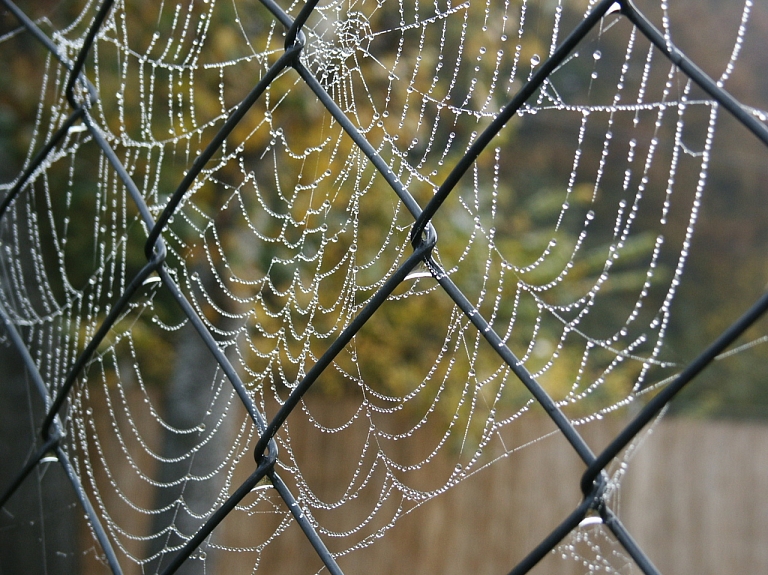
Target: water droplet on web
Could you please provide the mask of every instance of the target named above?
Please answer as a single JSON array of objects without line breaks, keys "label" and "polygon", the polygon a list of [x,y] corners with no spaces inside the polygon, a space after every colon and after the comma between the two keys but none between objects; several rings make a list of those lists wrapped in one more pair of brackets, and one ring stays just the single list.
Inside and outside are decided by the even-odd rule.
[{"label": "water droplet on web", "polygon": [[595,214],[593,210],[590,210],[586,215],[586,219],[589,221],[593,220],[595,216]]},{"label": "water droplet on web", "polygon": [[603,523],[602,518],[598,516],[591,516],[584,519],[579,523],[579,527],[586,527],[590,525],[597,525]]},{"label": "water droplet on web", "polygon": [[479,49],[479,52],[481,55],[486,53],[486,46],[485,48],[484,46]]},{"label": "water droplet on web", "polygon": [[405,280],[411,280],[421,278],[433,277],[431,273],[428,269],[424,262],[421,262],[406,275]]},{"label": "water droplet on web", "polygon": [[593,53],[593,59],[596,61],[600,60],[602,56],[601,51],[599,50],[595,50]]},{"label": "water droplet on web", "polygon": [[46,454],[40,459],[40,463],[47,463],[56,462],[59,460],[58,459],[54,452],[46,452]]},{"label": "water droplet on web", "polygon": [[530,62],[531,66],[533,67],[537,66],[540,62],[541,60],[539,54],[535,54],[531,57]]},{"label": "water droplet on web", "polygon": [[262,491],[274,487],[268,476],[263,476],[252,489],[251,492]]}]

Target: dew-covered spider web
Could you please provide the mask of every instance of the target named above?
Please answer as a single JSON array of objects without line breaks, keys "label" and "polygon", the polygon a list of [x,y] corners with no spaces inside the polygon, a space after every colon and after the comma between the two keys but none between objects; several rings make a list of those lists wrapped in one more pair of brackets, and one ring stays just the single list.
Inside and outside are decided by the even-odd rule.
[{"label": "dew-covered spider web", "polygon": [[[53,43],[47,49],[6,7],[0,44],[3,62],[27,86],[21,96],[8,78],[2,82],[3,101],[18,106],[17,156],[0,191],[7,198],[37,154],[64,127],[64,133],[19,189],[0,221],[0,304],[27,349],[51,402],[61,394],[59,444],[125,573],[160,573],[252,472],[263,420],[269,423],[295,390],[307,391],[276,432],[278,489],[272,476],[263,477],[196,547],[184,567],[191,572],[249,572],[290,551],[299,516],[306,519],[338,564],[377,541],[404,516],[522,448],[534,449],[557,430],[557,421],[531,438],[524,430],[545,412],[519,374],[536,382],[576,431],[609,416],[633,414],[680,373],[692,357],[671,349],[679,293],[696,256],[705,261],[707,247],[696,242],[721,122],[735,123],[727,110],[665,55],[622,11],[629,4],[602,5],[604,13],[513,113],[455,183],[447,184],[455,167],[599,3],[573,0],[320,0],[298,34],[297,63],[271,73],[285,53],[289,26],[305,6],[232,0],[116,0],[95,29],[100,2],[64,0],[18,6]],[[670,50],[677,42],[701,56],[699,64],[721,90],[759,55],[759,38],[751,37],[754,5],[750,0],[719,7],[718,41],[698,47],[673,1],[641,5]],[[584,518],[554,556],[587,572],[630,573],[638,566],[597,516]],[[413,224],[426,205],[437,205],[421,240],[437,242],[415,267],[411,266]],[[325,353],[383,289],[390,295],[362,326],[320,369]],[[145,274],[147,237],[165,212],[164,261]],[[77,374],[75,364],[125,292],[132,293]],[[764,129],[761,99],[732,85],[745,113]],[[631,448],[609,466],[606,502],[615,499]],[[97,531],[89,527],[82,562],[104,566]],[[248,105],[221,143],[205,151],[245,99]],[[45,417],[37,414],[25,439],[37,450]],[[81,75],[69,95],[70,70],[87,46]],[[207,331],[222,354],[214,358],[200,332]],[[758,141],[739,124],[736,141]],[[765,341],[756,335],[739,343],[745,349]],[[254,100],[248,95],[260,81],[267,83]],[[243,384],[236,387],[225,361]]]}]

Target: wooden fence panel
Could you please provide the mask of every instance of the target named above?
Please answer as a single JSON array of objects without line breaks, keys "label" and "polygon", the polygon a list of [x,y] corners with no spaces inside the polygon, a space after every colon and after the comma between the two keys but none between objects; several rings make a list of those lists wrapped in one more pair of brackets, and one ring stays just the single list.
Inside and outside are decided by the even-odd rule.
[{"label": "wooden fence panel", "polygon": [[[642,548],[665,575],[698,575],[729,573],[768,573],[768,426],[666,418],[647,434],[629,465],[616,500],[616,510]],[[339,558],[339,564],[348,575],[409,573],[498,575],[506,573],[580,502],[579,479],[585,467],[560,435],[556,433],[514,453],[404,517],[377,544]],[[352,434],[332,435],[303,432],[301,420],[291,421],[294,449],[317,455],[319,468],[311,481],[318,490],[332,490],[335,466],[347,468],[355,463],[344,458],[356,458],[359,439]],[[271,574],[314,573],[322,566],[295,524],[266,548],[258,571]],[[622,421],[608,419],[578,428],[597,452],[619,431]],[[252,521],[245,530],[233,516],[226,519],[214,536],[218,542],[245,546],[254,534]],[[535,574],[570,575],[589,571],[579,562],[552,555],[534,570]],[[516,438],[519,446],[552,430],[552,423],[545,417],[531,417],[520,423]],[[213,566],[216,573],[251,573],[254,554],[228,553],[224,563]],[[590,538],[604,542],[602,553],[626,554],[595,530]],[[86,560],[85,572],[98,572],[96,562]],[[439,464],[449,470],[452,464],[447,452]],[[103,503],[109,509],[117,496],[112,492]],[[639,573],[638,569],[625,566],[620,573]],[[87,535],[82,548],[93,546]],[[612,563],[621,566],[621,556]]]}]

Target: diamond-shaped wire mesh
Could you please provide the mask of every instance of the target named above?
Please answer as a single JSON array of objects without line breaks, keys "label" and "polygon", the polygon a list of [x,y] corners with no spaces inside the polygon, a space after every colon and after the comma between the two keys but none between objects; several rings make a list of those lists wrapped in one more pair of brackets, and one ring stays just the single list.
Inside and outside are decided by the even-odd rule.
[{"label": "diamond-shaped wire mesh", "polygon": [[[510,349],[504,335],[496,332],[486,311],[477,309],[434,255],[441,229],[434,221],[479,157],[493,153],[488,148],[499,133],[602,22],[607,13],[626,20],[666,58],[764,144],[768,146],[768,128],[669,42],[629,0],[604,0],[594,5],[583,19],[535,70],[482,132],[473,139],[434,194],[422,206],[380,155],[381,148],[373,144],[328,92],[336,87],[328,78],[329,70],[313,53],[305,60],[306,52],[317,49],[308,44],[303,28],[316,9],[317,0],[306,3],[295,20],[275,2],[261,1],[285,30],[285,47],[217,132],[200,137],[202,148],[160,213],[151,210],[134,179],[141,176],[127,171],[92,113],[98,79],[85,76],[83,67],[113,5],[112,0],[105,0],[87,26],[89,31],[77,54],[70,60],[11,0],[2,0],[5,7],[59,64],[59,77],[72,111],[15,181],[0,208],[0,217],[4,217],[31,177],[61,145],[74,127],[83,126],[94,142],[94,165],[109,165],[127,191],[146,229],[150,230],[143,244],[144,265],[125,285],[96,332],[86,334],[86,342],[63,381],[52,383],[38,370],[40,350],[31,348],[21,337],[15,316],[4,307],[14,300],[13,287],[4,284],[3,306],[0,310],[7,335],[22,357],[30,382],[45,403],[45,416],[33,455],[1,497],[4,505],[41,462],[56,460],[68,478],[112,572],[122,572],[112,542],[84,488],[84,470],[74,467],[61,443],[73,439],[66,436],[59,418],[76,382],[111,329],[123,319],[140,290],[157,279],[172,294],[177,313],[184,315],[195,329],[223,376],[222,381],[231,386],[257,429],[254,463],[248,479],[232,487],[228,496],[162,568],[162,573],[173,573],[195,553],[228,514],[267,477],[330,573],[342,573],[311,519],[274,468],[279,454],[275,436],[310,388],[389,297],[414,273],[434,277],[444,296],[451,299],[494,352],[540,404],[587,468],[580,480],[583,502],[511,572],[515,574],[528,572],[582,522],[599,518],[644,573],[658,573],[645,552],[636,544],[608,503],[606,468],[675,395],[763,315],[768,305],[768,295],[764,295],[695,360],[656,394],[602,452],[594,454],[570,419]],[[184,206],[184,199],[202,171],[221,154],[228,136],[238,128],[248,111],[269,93],[272,85],[288,76],[305,87],[344,130],[410,214],[412,252],[390,272],[367,302],[308,370],[273,417],[267,421],[226,353],[221,348],[202,312],[179,285],[178,262],[167,246],[169,224]],[[340,35],[350,43],[359,42],[366,22],[359,17]],[[140,253],[138,245],[130,244],[124,249]]]}]

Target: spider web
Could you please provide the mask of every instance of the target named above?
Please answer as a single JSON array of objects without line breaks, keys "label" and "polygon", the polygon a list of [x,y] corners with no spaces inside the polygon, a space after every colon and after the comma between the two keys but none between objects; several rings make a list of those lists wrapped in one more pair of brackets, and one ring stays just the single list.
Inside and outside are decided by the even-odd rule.
[{"label": "spider web", "polygon": [[[619,15],[610,12],[508,123],[432,220],[439,235],[434,268],[418,267],[326,369],[278,433],[278,468],[331,552],[339,558],[374,543],[401,517],[521,447],[518,430],[536,410],[534,400],[466,315],[440,290],[439,279],[449,277],[575,425],[588,424],[631,404],[678,373],[681,365],[664,346],[677,292],[686,269],[706,185],[719,107]],[[303,29],[307,41],[300,60],[388,167],[383,175],[292,69],[280,73],[193,180],[164,232],[168,271],[237,371],[257,407],[269,420],[333,342],[410,255],[414,209],[391,189],[394,180],[424,207],[459,159],[593,5],[585,2],[451,1],[321,1]],[[92,499],[121,561],[151,573],[184,544],[248,474],[259,431],[158,276],[152,274],[126,308],[75,384],[62,418],[68,455]],[[285,29],[261,7],[222,0],[116,3],[99,30],[84,72],[98,95],[88,116],[118,155],[155,219],[160,216],[178,182],[242,100],[284,51]],[[54,397],[78,356],[144,262],[141,248],[150,231],[117,173],[81,121],[36,171],[3,220],[2,300]],[[193,556],[204,570],[242,556],[253,570],[295,523],[269,483],[258,486]],[[25,162],[69,117],[66,67],[40,50],[41,87]],[[66,59],[75,60],[98,6],[91,1],[64,5],[37,20]],[[716,78],[724,85],[737,65],[753,5],[747,0]],[[561,553],[607,572],[626,573],[628,560],[585,559],[571,543]],[[573,536],[576,545],[606,546],[588,523]],[[673,42],[667,6],[661,3],[663,32]],[[294,18],[304,5],[294,2],[285,12]],[[332,452],[317,454],[318,444],[339,446]],[[3,44],[19,39],[9,31]]]}]

